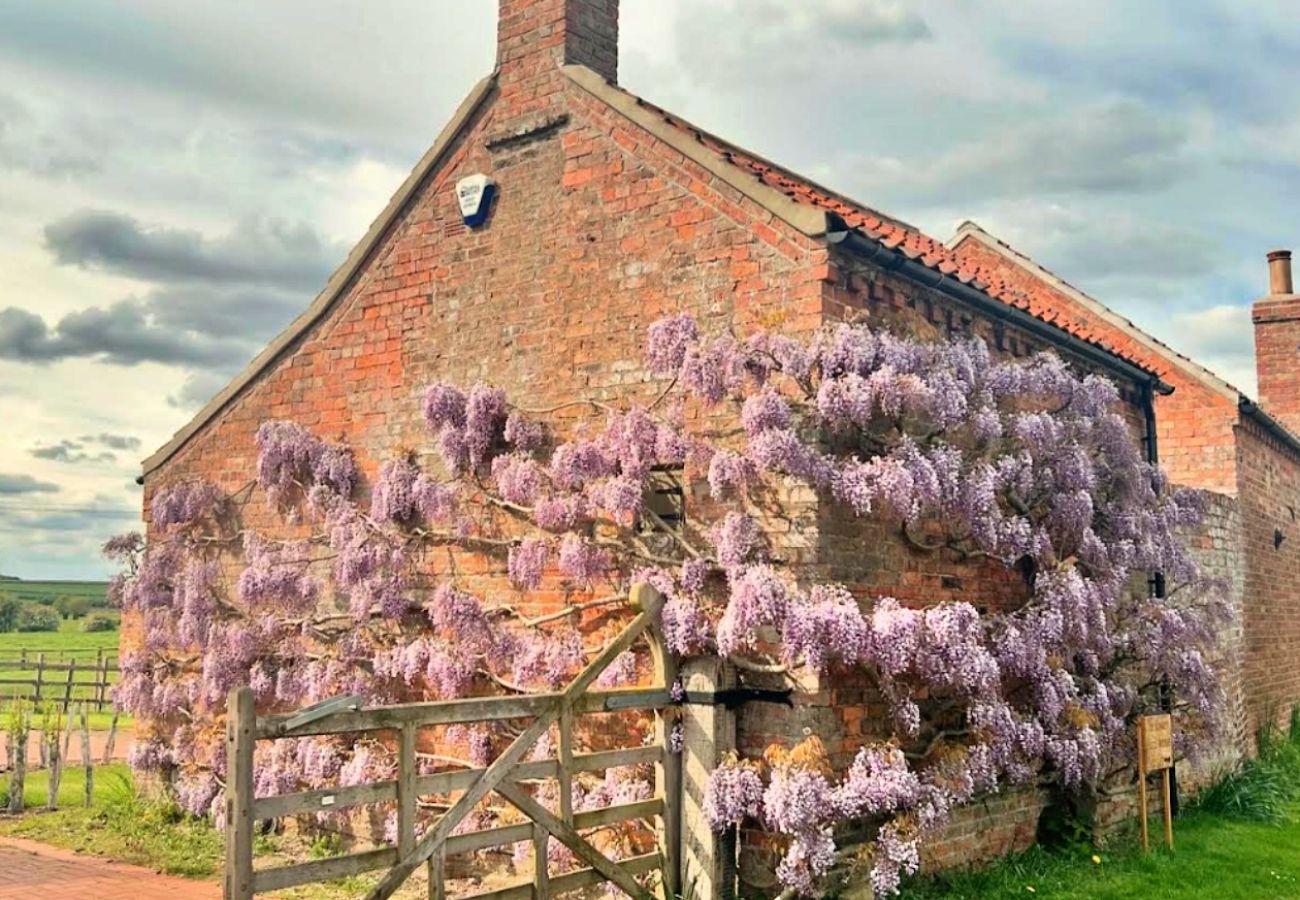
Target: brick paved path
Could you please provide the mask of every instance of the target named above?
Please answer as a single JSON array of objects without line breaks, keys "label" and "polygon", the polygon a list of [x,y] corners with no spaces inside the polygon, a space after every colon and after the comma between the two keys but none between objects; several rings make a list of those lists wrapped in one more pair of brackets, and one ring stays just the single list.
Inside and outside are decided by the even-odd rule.
[{"label": "brick paved path", "polygon": [[145,869],[111,862],[94,857],[81,855],[29,841],[0,837],[0,900],[217,900],[221,895],[220,886],[214,882],[195,881],[160,875]]}]

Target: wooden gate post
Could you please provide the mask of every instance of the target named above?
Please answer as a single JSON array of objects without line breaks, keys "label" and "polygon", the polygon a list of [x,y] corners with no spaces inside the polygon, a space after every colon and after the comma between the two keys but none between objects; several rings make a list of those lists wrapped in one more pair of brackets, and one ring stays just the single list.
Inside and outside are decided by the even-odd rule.
[{"label": "wooden gate post", "polygon": [[[672,710],[656,711],[654,737],[663,754],[655,769],[655,793],[664,803],[657,843],[661,857],[662,887],[663,900],[669,900],[681,896],[682,814],[682,757],[672,749],[674,727],[679,727]],[[667,646],[662,627],[662,601],[654,607],[659,610],[648,632],[655,684],[672,690],[678,676],[677,661]],[[637,590],[654,590],[648,584],[633,587],[634,597]],[[562,768],[572,761],[561,759]]]},{"label": "wooden gate post", "polygon": [[226,851],[224,865],[224,900],[250,900],[253,896],[253,756],[256,720],[254,695],[249,687],[233,689],[229,694],[226,724]]},{"label": "wooden gate post", "polygon": [[687,701],[682,708],[683,742],[681,765],[682,788],[680,858],[681,892],[695,900],[729,900],[735,896],[736,863],[734,842],[713,831],[703,810],[710,775],[735,746],[736,736],[735,714],[723,706],[690,702],[692,696],[710,697],[734,685],[735,670],[724,660],[714,656],[683,660],[679,676],[687,694]]}]

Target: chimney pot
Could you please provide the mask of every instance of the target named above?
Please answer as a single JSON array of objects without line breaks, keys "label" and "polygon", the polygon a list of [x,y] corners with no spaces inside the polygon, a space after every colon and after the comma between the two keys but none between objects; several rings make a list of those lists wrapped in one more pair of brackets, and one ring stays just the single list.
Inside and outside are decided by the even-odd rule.
[{"label": "chimney pot", "polygon": [[1270,295],[1289,295],[1293,293],[1293,287],[1291,263],[1291,251],[1279,249],[1269,252],[1267,256],[1270,276]]}]

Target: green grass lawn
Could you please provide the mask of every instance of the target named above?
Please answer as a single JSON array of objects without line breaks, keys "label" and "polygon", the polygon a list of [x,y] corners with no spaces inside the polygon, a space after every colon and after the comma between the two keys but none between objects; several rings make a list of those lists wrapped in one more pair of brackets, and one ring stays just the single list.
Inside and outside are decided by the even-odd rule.
[{"label": "green grass lawn", "polygon": [[[1033,897],[1073,900],[1264,900],[1300,897],[1300,806],[1296,806],[1287,822],[1279,825],[1231,820],[1196,812],[1175,820],[1175,850],[1153,850],[1148,856],[1130,847],[1112,852],[1085,850],[1060,854],[1035,850],[977,873],[955,875],[914,884],[903,891],[902,900],[988,900],[992,898]],[[1163,839],[1158,822],[1153,822],[1153,844]],[[1092,861],[1095,853],[1102,862]]]}]

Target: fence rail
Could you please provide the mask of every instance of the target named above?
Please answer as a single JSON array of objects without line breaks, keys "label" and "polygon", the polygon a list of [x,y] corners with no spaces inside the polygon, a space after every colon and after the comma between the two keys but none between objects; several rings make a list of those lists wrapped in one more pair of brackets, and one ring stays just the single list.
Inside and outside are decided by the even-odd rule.
[{"label": "fence rail", "polygon": [[[420,865],[429,867],[429,900],[446,900],[445,865],[446,857],[530,841],[535,849],[533,877],[472,895],[472,900],[542,899],[608,881],[638,900],[654,897],[635,877],[657,871],[662,897],[675,896],[679,888],[678,859],[681,778],[679,757],[666,751],[667,724],[661,712],[671,704],[672,662],[663,645],[660,620],[663,598],[648,585],[635,585],[630,599],[639,612],[633,621],[562,692],[360,708],[358,698],[344,698],[298,712],[257,718],[252,691],[244,687],[231,692],[227,716],[226,847],[224,888],[226,900],[248,900],[256,894],[383,869],[388,870],[367,896],[371,900],[387,900]],[[398,748],[397,779],[255,798],[253,787],[253,750],[258,740],[377,731],[391,735]],[[397,844],[321,860],[253,870],[252,847],[256,821],[385,802],[397,803]],[[486,767],[420,775],[416,765],[418,732],[423,726],[531,718],[531,724]],[[638,764],[655,765],[655,794],[649,799],[580,811],[573,810],[571,784],[576,774]],[[656,713],[655,744],[594,752],[574,752],[575,716],[631,710]],[[596,677],[644,634],[654,663],[654,685],[649,688],[592,690]],[[657,849],[628,858],[612,859],[588,841],[591,830],[616,824],[657,820]],[[493,792],[521,813],[525,821],[464,833],[454,833],[469,811]],[[451,795],[455,802],[417,839],[416,811],[421,795]],[[551,875],[546,845],[553,838],[567,847],[586,868]],[[524,782],[555,779],[560,808],[553,813],[534,799]],[[525,760],[525,756],[552,725],[558,725],[558,748],[552,758]]]},{"label": "fence rail", "polygon": [[75,703],[84,703],[96,711],[104,711],[112,705],[111,689],[119,672],[118,664],[101,651],[92,658],[81,660],[52,661],[42,652],[16,659],[0,659],[0,699],[20,698],[35,702],[56,701],[66,713]]}]

